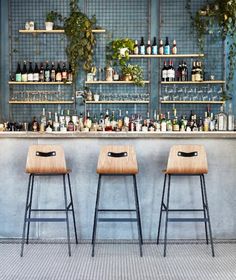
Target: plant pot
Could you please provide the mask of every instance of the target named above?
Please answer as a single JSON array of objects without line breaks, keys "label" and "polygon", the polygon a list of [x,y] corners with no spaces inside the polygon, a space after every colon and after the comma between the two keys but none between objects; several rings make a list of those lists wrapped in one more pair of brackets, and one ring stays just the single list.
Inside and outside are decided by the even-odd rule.
[{"label": "plant pot", "polygon": [[123,81],[132,81],[132,75],[130,74],[127,74],[123,75]]},{"label": "plant pot", "polygon": [[54,23],[52,22],[45,22],[45,29],[49,31],[49,30],[53,30],[53,27]]},{"label": "plant pot", "polygon": [[120,50],[120,55],[123,57],[125,57],[126,53],[126,51],[127,53],[129,49],[126,47],[124,48],[120,48],[119,52]]}]

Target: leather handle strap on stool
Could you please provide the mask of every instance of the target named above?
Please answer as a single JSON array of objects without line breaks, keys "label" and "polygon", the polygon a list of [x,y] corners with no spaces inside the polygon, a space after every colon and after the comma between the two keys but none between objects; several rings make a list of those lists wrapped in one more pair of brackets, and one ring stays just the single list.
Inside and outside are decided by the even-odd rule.
[{"label": "leather handle strap on stool", "polygon": [[112,157],[127,157],[128,155],[128,153],[126,152],[114,153],[116,152],[109,152],[108,151],[107,156]]},{"label": "leather handle strap on stool", "polygon": [[43,157],[49,157],[56,156],[56,151],[46,152],[44,152],[36,151],[36,156]]},{"label": "leather handle strap on stool", "polygon": [[191,152],[188,153],[179,151],[177,154],[178,156],[185,157],[193,157],[198,156],[198,152],[197,151]]}]

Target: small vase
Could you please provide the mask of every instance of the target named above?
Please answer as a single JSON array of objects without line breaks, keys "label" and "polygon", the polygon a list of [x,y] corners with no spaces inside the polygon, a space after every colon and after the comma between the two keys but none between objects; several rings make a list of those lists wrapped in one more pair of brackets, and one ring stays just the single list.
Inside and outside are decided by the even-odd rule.
[{"label": "small vase", "polygon": [[126,81],[132,81],[132,75],[130,74],[126,74],[124,75],[123,76],[123,80]]},{"label": "small vase", "polygon": [[54,23],[52,22],[45,22],[45,29],[49,31],[49,30],[53,30],[53,27]]}]

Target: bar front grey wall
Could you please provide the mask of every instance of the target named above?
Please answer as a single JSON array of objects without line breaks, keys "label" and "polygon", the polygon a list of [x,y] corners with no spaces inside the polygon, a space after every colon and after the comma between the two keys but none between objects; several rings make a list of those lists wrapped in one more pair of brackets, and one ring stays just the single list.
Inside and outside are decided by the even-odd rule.
[{"label": "bar front grey wall", "polygon": [[[28,146],[35,143],[46,144],[59,144],[64,147],[68,166],[73,170],[71,176],[79,239],[91,239],[98,176],[96,172],[96,167],[99,151],[103,145],[112,144],[131,144],[135,146],[140,171],[137,177],[144,239],[156,239],[163,180],[163,175],[161,171],[165,168],[170,147],[174,144],[204,144],[207,150],[209,165],[209,173],[206,177],[208,196],[213,231],[215,239],[236,239],[236,190],[235,186],[236,178],[235,168],[236,164],[236,139],[221,138],[207,139],[197,137],[188,139],[162,138],[146,138],[134,139],[126,137],[124,139],[77,138],[58,138],[52,139],[38,138],[1,138],[0,152],[1,156],[0,181],[1,194],[0,199],[0,238],[20,238],[22,231],[23,219],[28,177],[24,171]],[[128,178],[106,177],[102,185],[101,206],[106,207],[132,207],[133,203],[132,180]],[[178,177],[173,179],[173,187],[171,191],[171,207],[197,207],[201,206],[199,179],[195,178]],[[57,178],[37,178],[35,188],[35,194],[33,199],[35,207],[63,207],[62,181]],[[136,224],[122,223],[100,223],[98,227],[98,238],[137,239]],[[189,238],[197,238],[201,239],[205,237],[203,224],[178,223],[169,226],[169,237],[174,239]],[[31,226],[31,237],[40,239],[61,238],[67,238],[64,224],[40,223]]]}]

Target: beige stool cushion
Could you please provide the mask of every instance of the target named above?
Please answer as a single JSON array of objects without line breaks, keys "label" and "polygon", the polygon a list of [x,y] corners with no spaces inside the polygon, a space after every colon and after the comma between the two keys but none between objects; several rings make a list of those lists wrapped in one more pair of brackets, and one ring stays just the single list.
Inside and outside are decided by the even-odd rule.
[{"label": "beige stool cushion", "polygon": [[[133,146],[123,145],[125,146],[119,146],[109,145],[111,146],[106,146],[102,147],[100,153],[97,166],[97,173],[100,174],[137,174],[138,172],[138,167],[137,163],[136,154]],[[108,156],[108,152],[117,153],[127,152],[127,156],[125,157],[112,157]]]},{"label": "beige stool cushion", "polygon": [[[29,147],[26,165],[26,172],[28,173],[41,174],[65,174],[70,172],[71,171],[66,168],[65,156],[64,155],[64,151],[62,147],[58,145],[32,145]],[[47,153],[50,152],[55,152],[55,156],[46,157],[38,156],[37,157],[37,152]]]},{"label": "beige stool cushion", "polygon": [[[208,169],[207,158],[204,146],[202,145],[175,145],[171,147],[168,160],[167,168],[165,172],[167,174],[204,174],[208,173]],[[197,156],[190,157],[186,157],[178,156],[178,152],[182,152],[186,153],[197,152]]]}]

